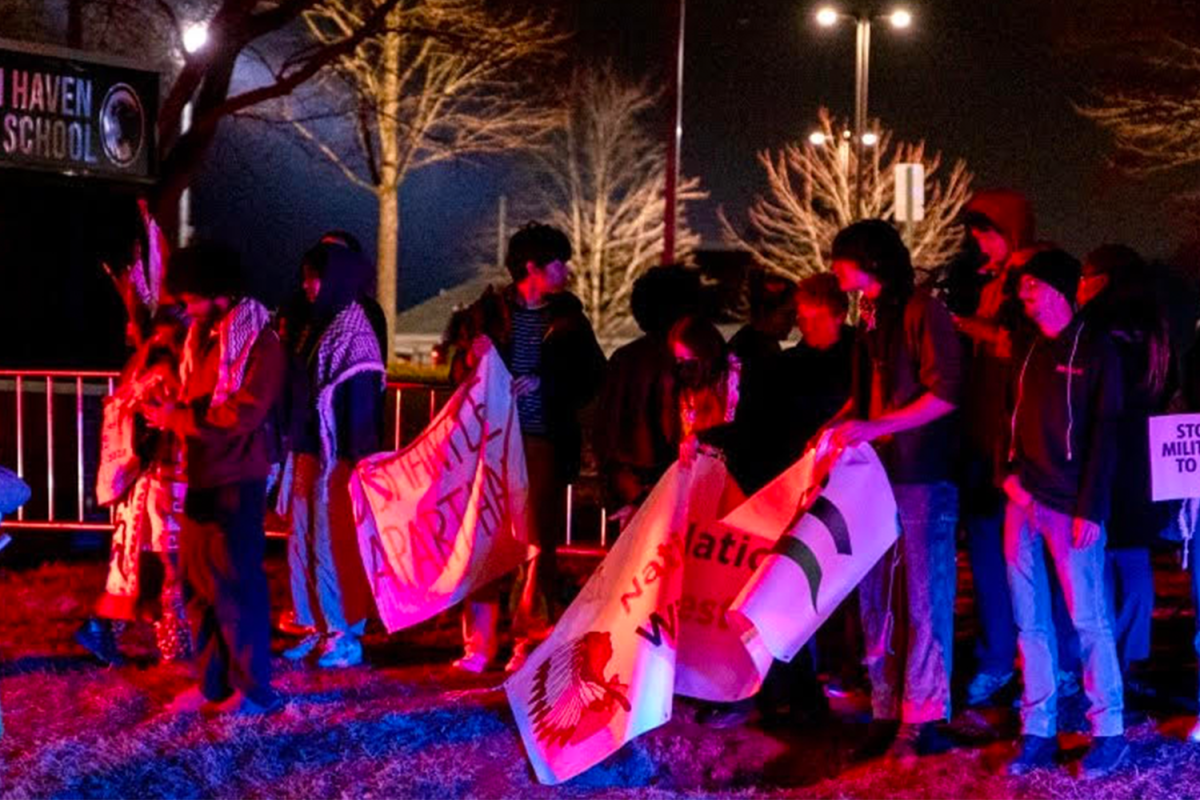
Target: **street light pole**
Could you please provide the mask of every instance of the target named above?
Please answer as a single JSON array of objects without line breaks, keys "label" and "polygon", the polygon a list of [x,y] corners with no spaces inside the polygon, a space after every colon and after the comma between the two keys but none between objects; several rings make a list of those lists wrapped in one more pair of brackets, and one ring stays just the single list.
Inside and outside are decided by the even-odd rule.
[{"label": "street light pole", "polygon": [[[826,28],[834,26],[842,19],[854,19],[856,27],[855,100],[854,142],[856,159],[854,205],[856,219],[861,219],[863,214],[864,156],[867,119],[870,45],[872,15],[862,12],[846,14],[829,5],[818,10],[816,17],[818,24]],[[898,8],[886,17],[895,29],[908,28],[912,22],[912,14],[904,8]]]},{"label": "street light pole", "polygon": [[675,262],[677,203],[677,191],[680,168],[680,148],[682,132],[682,100],[684,57],[685,0],[677,0],[677,17],[675,29],[674,68],[671,72],[670,97],[673,102],[669,134],[667,140],[666,171],[664,193],[664,232],[662,262],[665,266]]},{"label": "street light pole", "polygon": [[861,15],[856,18],[856,43],[855,126],[854,137],[856,164],[855,187],[855,220],[863,218],[864,148],[864,139],[867,119],[869,62],[871,23],[869,16]]}]

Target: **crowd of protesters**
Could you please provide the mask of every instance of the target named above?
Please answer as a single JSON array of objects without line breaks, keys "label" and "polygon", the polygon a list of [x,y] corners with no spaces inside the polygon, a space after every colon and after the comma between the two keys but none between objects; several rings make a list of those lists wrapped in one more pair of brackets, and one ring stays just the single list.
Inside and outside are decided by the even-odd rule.
[{"label": "crowd of protesters", "polygon": [[[643,334],[605,358],[579,300],[569,292],[571,245],[561,230],[532,223],[512,236],[505,263],[512,280],[456,314],[446,331],[451,378],[460,383],[485,353],[485,334],[511,371],[528,472],[531,541],[542,547],[517,577],[481,589],[464,602],[462,671],[476,672],[519,669],[563,610],[554,548],[565,540],[565,489],[581,471],[584,408],[593,405],[593,449],[609,518],[622,527],[672,463],[716,452],[747,496],[770,482],[822,436],[837,446],[873,443],[891,479],[902,535],[801,657],[774,667],[756,704],[710,705],[701,714],[711,724],[739,724],[756,708],[810,722],[825,718],[827,695],[866,676],[873,721],[857,755],[911,764],[948,746],[940,730],[951,715],[957,536],[965,540],[979,633],[964,701],[969,707],[1009,701],[1019,685],[1022,740],[1008,770],[1018,775],[1056,762],[1058,700],[1084,690],[1094,742],[1081,764],[1085,776],[1108,774],[1127,754],[1122,717],[1126,699],[1152,690],[1145,684],[1153,601],[1150,549],[1173,523],[1195,521],[1197,508],[1151,503],[1146,420],[1169,409],[1200,410],[1200,375],[1173,352],[1162,302],[1148,266],[1129,248],[1106,244],[1079,261],[1052,243],[1036,240],[1031,206],[1015,191],[978,193],[965,210],[966,253],[935,280],[921,282],[900,234],[888,222],[867,219],[842,229],[832,243],[831,270],[797,282],[764,276],[752,284],[750,321],[728,341],[703,313],[698,273],[684,266],[655,267],[637,281],[631,311]],[[290,628],[301,636],[285,657],[333,669],[362,663],[361,637],[374,609],[357,545],[348,481],[355,462],[382,449],[386,322],[373,298],[372,269],[352,235],[333,230],[306,253],[294,292],[275,317],[248,295],[234,253],[201,244],[173,254],[166,285],[179,307],[161,308],[124,375],[116,398],[134,421],[141,471],[120,501],[131,522],[113,540],[113,562],[153,554],[155,577],[114,567],[110,587],[79,640],[107,661],[117,657],[109,620],[155,619],[164,659],[196,654],[199,684],[174,701],[172,709],[271,713],[283,702],[271,685],[264,521],[268,501],[289,522]],[[500,642],[502,598],[508,592],[512,642]],[[841,672],[822,692],[815,675]],[[801,341],[783,348],[795,327]],[[192,636],[177,635],[185,618]]]}]

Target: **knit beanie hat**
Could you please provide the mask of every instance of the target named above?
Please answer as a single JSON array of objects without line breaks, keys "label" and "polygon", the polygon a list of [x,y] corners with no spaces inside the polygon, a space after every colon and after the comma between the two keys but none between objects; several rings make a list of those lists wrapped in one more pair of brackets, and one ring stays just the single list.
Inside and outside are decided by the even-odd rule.
[{"label": "knit beanie hat", "polygon": [[1027,275],[1045,283],[1064,296],[1069,304],[1074,305],[1081,272],[1081,263],[1068,253],[1060,249],[1053,249],[1036,253],[1019,271],[1022,276]]}]

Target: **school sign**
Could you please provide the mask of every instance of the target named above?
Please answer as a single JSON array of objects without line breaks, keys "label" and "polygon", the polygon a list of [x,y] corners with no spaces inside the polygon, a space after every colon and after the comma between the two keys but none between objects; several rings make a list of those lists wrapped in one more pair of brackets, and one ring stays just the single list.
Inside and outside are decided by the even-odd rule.
[{"label": "school sign", "polygon": [[158,74],[101,56],[0,39],[0,167],[140,181],[152,180],[155,170],[155,123],[158,99]]}]

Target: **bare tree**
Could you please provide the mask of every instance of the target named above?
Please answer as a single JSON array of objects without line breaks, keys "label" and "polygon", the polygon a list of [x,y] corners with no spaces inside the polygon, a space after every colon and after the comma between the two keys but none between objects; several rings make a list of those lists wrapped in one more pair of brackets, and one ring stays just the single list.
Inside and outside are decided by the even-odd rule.
[{"label": "bare tree", "polygon": [[[400,218],[399,190],[407,176],[418,169],[450,159],[514,151],[537,145],[558,122],[557,114],[532,93],[533,69],[551,63],[563,38],[545,15],[496,12],[485,0],[386,0],[391,4],[382,31],[363,39],[328,67],[315,93],[288,100],[284,115],[303,139],[334,164],[350,183],[376,196],[379,207],[378,242],[378,297],[394,330],[398,288]],[[325,0],[302,15],[318,48],[327,47],[361,28],[364,20],[385,5],[385,0]],[[347,121],[354,135],[346,137]]]},{"label": "bare tree", "polygon": [[[816,145],[809,141],[787,144],[778,153],[763,151],[757,155],[768,179],[768,194],[758,196],[748,211],[749,231],[744,234],[735,229],[722,209],[718,213],[726,240],[749,251],[760,265],[773,272],[796,279],[828,269],[833,238],[840,229],[854,222],[855,155],[844,124],[834,120],[826,109],[819,110],[819,123],[826,145]],[[918,268],[931,269],[941,266],[957,253],[964,233],[956,218],[969,197],[972,176],[961,159],[954,164],[944,181],[937,176],[942,167],[941,153],[927,153],[925,143],[894,143],[891,132],[882,132],[873,147],[864,148],[869,160],[864,164],[863,213],[865,218],[895,218],[895,164],[922,163],[925,170],[925,219],[901,226],[901,233]]]},{"label": "bare tree", "polygon": [[[567,232],[573,246],[573,286],[598,334],[606,335],[630,317],[630,297],[635,280],[660,260],[663,249],[664,192],[666,160],[659,138],[652,135],[648,123],[658,98],[646,82],[631,83],[622,79],[610,68],[578,71],[563,102],[565,124],[554,135],[553,147],[538,156],[542,200],[550,222]],[[706,197],[695,177],[681,181],[676,207],[678,261],[688,262],[700,238],[686,226],[686,204]]]},{"label": "bare tree", "polygon": [[1114,146],[1111,162],[1127,174],[1139,177],[1200,164],[1200,10],[1193,4],[1175,4],[1170,9],[1154,7],[1152,15],[1125,11],[1106,20],[1110,26],[1121,22],[1120,32],[1093,33],[1089,36],[1076,35],[1069,41],[1073,51],[1087,64],[1095,65],[1096,81],[1090,98],[1076,105],[1078,112],[1112,134]]},{"label": "bare tree", "polygon": [[[40,0],[0,0],[0,22],[9,17],[22,24],[2,28],[8,34],[130,56],[161,72],[164,87],[158,113],[158,179],[150,195],[155,216],[173,229],[179,197],[194,177],[216,135],[221,120],[265,102],[288,95],[338,59],[354,51],[366,39],[384,28],[388,15],[401,0],[379,0],[339,33],[316,43],[290,34],[289,27],[321,0],[70,0],[67,13],[57,20]],[[205,22],[209,30],[209,44],[196,54],[185,54],[181,36],[186,25]],[[254,55],[254,79],[243,89],[231,93],[235,67],[243,55]],[[191,104],[191,125],[184,130],[184,108]]]}]

